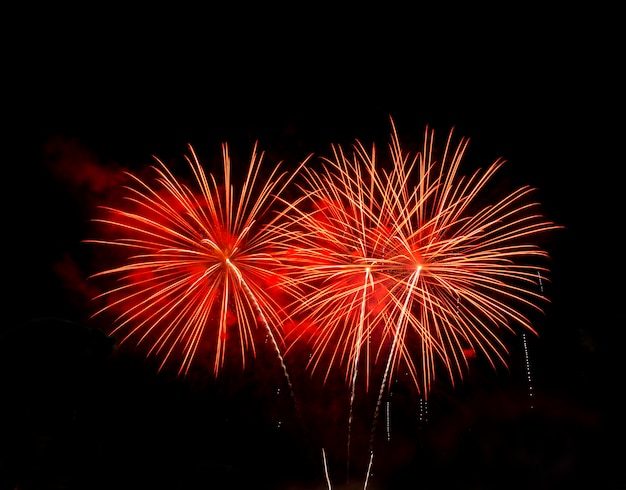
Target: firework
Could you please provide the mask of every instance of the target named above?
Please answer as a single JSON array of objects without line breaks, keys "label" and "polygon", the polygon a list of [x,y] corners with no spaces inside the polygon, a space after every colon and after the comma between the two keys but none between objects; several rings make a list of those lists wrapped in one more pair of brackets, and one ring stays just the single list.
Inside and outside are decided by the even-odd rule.
[{"label": "firework", "polygon": [[393,121],[388,166],[381,164],[374,144],[369,150],[357,140],[349,153],[341,145],[332,146],[332,157],[323,159],[321,169],[305,168],[299,186],[302,196],[290,204],[286,221],[278,226],[290,279],[300,284],[303,292],[292,310],[292,328],[288,335],[292,345],[310,341],[310,369],[327,379],[333,369],[341,369],[353,392],[362,379],[366,390],[375,371],[382,390],[395,373],[403,373],[425,397],[436,377],[442,370],[453,383],[465,373],[471,358],[481,356],[494,366],[507,363],[507,349],[502,335],[507,331],[533,331],[529,312],[542,310],[545,300],[537,285],[538,271],[544,272],[547,253],[535,244],[537,235],[557,227],[539,213],[530,187],[522,187],[486,203],[481,200],[504,161],[499,159],[485,169],[466,176],[459,170],[469,140],[465,139],[454,145],[452,130],[440,155],[435,150],[434,131],[426,129],[422,149],[413,156],[403,151]]},{"label": "firework", "polygon": [[123,263],[94,275],[117,279],[117,283],[95,299],[107,302],[95,315],[108,311],[117,316],[113,334],[121,336],[121,341],[147,345],[148,354],[158,356],[162,367],[169,360],[179,362],[179,374],[187,372],[199,350],[214,357],[213,369],[216,376],[223,365],[228,347],[233,346],[245,365],[246,353],[255,354],[254,329],[262,326],[279,355],[280,331],[277,327],[283,318],[281,300],[283,278],[277,274],[277,260],[273,253],[273,236],[267,230],[274,219],[270,213],[284,189],[297,172],[281,172],[279,163],[264,180],[260,173],[263,156],[255,144],[248,169],[239,192],[235,191],[228,148],[226,144],[222,145],[223,181],[204,171],[191,145],[186,159],[193,177],[191,186],[178,180],[162,161],[156,158],[153,180],[148,181],[132,175],[122,207],[102,207],[103,216],[95,220],[107,237],[90,241],[119,249]]}]

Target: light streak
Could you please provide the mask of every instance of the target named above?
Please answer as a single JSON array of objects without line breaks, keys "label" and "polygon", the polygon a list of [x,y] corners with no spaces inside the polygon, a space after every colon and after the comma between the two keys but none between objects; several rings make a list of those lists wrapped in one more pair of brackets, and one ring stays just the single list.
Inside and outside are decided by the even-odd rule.
[{"label": "light streak", "polygon": [[370,451],[370,455],[366,476],[364,483],[363,490],[367,490],[368,485],[369,483],[369,479],[371,475],[371,471],[373,462],[374,455],[373,451]]},{"label": "light streak", "polygon": [[322,448],[322,454],[324,470],[324,473],[327,484],[329,490],[332,490],[332,486],[331,481],[329,475],[327,464],[327,460],[325,450],[326,449]]}]

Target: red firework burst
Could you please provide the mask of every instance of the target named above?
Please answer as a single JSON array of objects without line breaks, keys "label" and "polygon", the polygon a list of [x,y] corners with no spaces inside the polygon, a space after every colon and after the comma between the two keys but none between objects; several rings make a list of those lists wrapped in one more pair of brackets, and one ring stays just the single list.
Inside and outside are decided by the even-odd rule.
[{"label": "red firework burst", "polygon": [[434,131],[426,130],[422,150],[412,156],[402,150],[394,124],[389,147],[391,166],[381,167],[375,145],[369,151],[357,140],[351,153],[336,145],[331,158],[324,159],[322,170],[304,169],[301,198],[290,204],[285,223],[278,224],[275,231],[284,238],[285,274],[304,291],[290,313],[306,327],[293,329],[290,339],[293,346],[305,339],[312,343],[310,369],[323,371],[325,380],[334,368],[341,368],[353,390],[361,372],[368,387],[372,370],[378,365],[382,390],[397,370],[409,376],[417,389],[427,394],[440,366],[453,381],[464,374],[469,360],[478,354],[493,364],[507,362],[507,351],[501,333],[519,328],[534,331],[527,311],[540,310],[545,299],[537,287],[538,271],[544,273],[547,253],[534,243],[538,234],[558,227],[540,215],[530,187],[522,187],[492,202],[480,202],[503,159],[469,176],[460,175],[460,166],[468,141],[464,139],[454,145],[451,131],[439,160],[434,150]]},{"label": "red firework burst", "polygon": [[274,218],[270,213],[279,196],[296,173],[279,172],[280,164],[274,167],[267,179],[261,179],[260,172],[263,155],[254,147],[247,173],[239,192],[235,192],[231,177],[231,162],[225,143],[222,148],[223,181],[205,172],[191,146],[189,156],[184,156],[193,174],[193,185],[188,185],[177,179],[159,159],[152,167],[154,179],[148,182],[130,174],[132,183],[128,186],[123,206],[102,208],[104,215],[95,220],[107,233],[107,238],[88,241],[115,247],[121,251],[122,265],[99,272],[95,276],[115,277],[117,284],[95,299],[107,302],[95,315],[112,310],[117,320],[113,335],[119,334],[123,343],[132,340],[148,347],[148,354],[161,357],[161,368],[169,360],[179,360],[179,373],[186,373],[199,350],[214,356],[214,372],[216,376],[224,362],[227,349],[232,343],[245,364],[246,352],[255,353],[254,328],[259,325],[264,328],[279,355],[280,331],[277,327],[283,319],[281,300],[285,278],[279,275],[274,251],[276,235],[268,232]]}]

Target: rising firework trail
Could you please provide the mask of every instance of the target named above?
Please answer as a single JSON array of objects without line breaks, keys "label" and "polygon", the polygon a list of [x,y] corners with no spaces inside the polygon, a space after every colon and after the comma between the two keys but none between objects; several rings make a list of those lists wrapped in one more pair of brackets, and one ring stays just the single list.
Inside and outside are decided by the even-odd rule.
[{"label": "rising firework trail", "polygon": [[121,342],[133,341],[147,346],[148,354],[160,358],[160,369],[169,361],[178,364],[178,374],[187,373],[199,351],[212,357],[214,375],[218,374],[224,363],[229,347],[238,352],[244,365],[248,353],[255,355],[254,329],[261,326],[272,343],[291,388],[281,352],[282,340],[279,326],[283,319],[281,299],[288,287],[283,276],[279,275],[273,234],[267,231],[276,215],[272,214],[279,197],[297,172],[288,173],[275,166],[267,178],[262,178],[260,172],[263,156],[254,145],[249,166],[239,190],[235,190],[228,147],[222,146],[223,180],[205,171],[191,146],[186,160],[193,176],[191,185],[177,179],[164,163],[157,159],[152,168],[154,179],[147,181],[132,174],[123,205],[116,207],[102,207],[103,216],[96,219],[104,238],[88,241],[116,248],[121,254],[121,265],[94,274],[116,279],[116,283],[97,298],[106,303],[95,315],[111,312],[116,316],[116,326],[112,333],[121,337]]},{"label": "rising firework trail", "polygon": [[454,145],[451,131],[440,154],[435,151],[434,131],[426,129],[422,148],[412,156],[403,150],[393,122],[388,162],[381,162],[374,144],[369,150],[358,139],[349,152],[339,145],[332,146],[332,157],[323,159],[321,169],[305,168],[299,185],[302,196],[290,203],[285,222],[279,224],[276,231],[284,238],[283,249],[289,278],[301,286],[303,293],[291,311],[297,326],[288,334],[292,346],[306,340],[311,342],[310,370],[314,373],[321,372],[325,382],[334,370],[342,371],[351,392],[351,405],[358,385],[367,391],[375,376],[379,390],[374,419],[374,428],[383,395],[395,373],[408,377],[426,401],[434,379],[443,372],[453,384],[467,372],[470,359],[480,355],[493,366],[507,363],[507,350],[503,336],[504,332],[533,331],[529,312],[541,311],[545,298],[535,291],[538,270],[545,274],[548,254],[536,244],[538,235],[559,227],[543,217],[532,197],[533,189],[526,186],[484,202],[489,187],[504,161],[499,159],[485,169],[464,176],[459,169],[469,140],[465,139]]}]

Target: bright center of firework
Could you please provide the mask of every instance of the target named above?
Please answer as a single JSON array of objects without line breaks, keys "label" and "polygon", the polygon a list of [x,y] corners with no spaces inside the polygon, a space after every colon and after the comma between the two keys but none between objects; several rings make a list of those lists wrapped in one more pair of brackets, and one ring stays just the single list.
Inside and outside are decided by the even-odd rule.
[{"label": "bright center of firework", "polygon": [[223,261],[226,265],[226,261],[233,257],[233,246],[225,240],[221,240],[222,243],[219,243],[215,240],[206,238],[201,241],[204,245],[207,245],[211,253],[217,258]]}]

